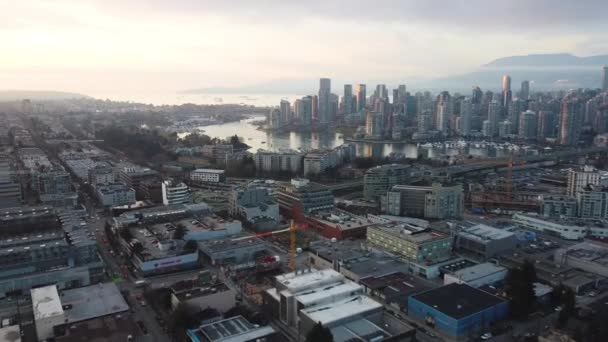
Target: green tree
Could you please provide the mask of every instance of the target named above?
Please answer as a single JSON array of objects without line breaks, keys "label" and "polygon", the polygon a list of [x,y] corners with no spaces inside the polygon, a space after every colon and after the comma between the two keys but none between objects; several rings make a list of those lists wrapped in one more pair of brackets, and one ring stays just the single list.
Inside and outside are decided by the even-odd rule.
[{"label": "green tree", "polygon": [[176,240],[182,240],[185,235],[186,231],[186,227],[182,224],[178,224],[177,223],[176,228],[173,234],[173,239]]},{"label": "green tree", "polygon": [[325,327],[319,322],[314,325],[312,329],[310,330],[306,336],[306,342],[334,342],[333,336],[329,328]]},{"label": "green tree", "polygon": [[509,271],[506,279],[505,288],[507,295],[511,300],[509,308],[511,316],[516,319],[525,319],[535,308],[536,299],[534,291],[534,282],[536,279],[536,273],[534,265],[531,262],[525,261],[521,268],[514,268]]},{"label": "green tree", "polygon": [[195,252],[198,248],[197,242],[193,240],[188,240],[185,244],[183,248],[183,252],[186,254]]}]

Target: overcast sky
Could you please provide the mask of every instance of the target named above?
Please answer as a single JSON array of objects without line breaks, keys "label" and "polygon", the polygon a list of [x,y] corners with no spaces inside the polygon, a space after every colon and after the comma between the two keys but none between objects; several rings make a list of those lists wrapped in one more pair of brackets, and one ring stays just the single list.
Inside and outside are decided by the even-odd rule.
[{"label": "overcast sky", "polygon": [[373,0],[304,0],[0,0],[0,89],[36,89],[73,91],[91,94],[107,92],[170,91],[219,86],[237,86],[282,79],[310,79],[324,76],[356,82],[360,80],[433,78],[465,72],[500,57],[533,53],[552,53],[565,52],[583,56],[608,53],[608,1],[604,0]]}]

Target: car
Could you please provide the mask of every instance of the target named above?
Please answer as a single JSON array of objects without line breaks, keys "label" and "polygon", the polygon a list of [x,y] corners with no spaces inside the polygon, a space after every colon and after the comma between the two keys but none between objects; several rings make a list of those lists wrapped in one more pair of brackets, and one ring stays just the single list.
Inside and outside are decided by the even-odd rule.
[{"label": "car", "polygon": [[597,296],[597,293],[595,291],[591,291],[591,293],[590,291],[588,295],[589,297],[593,297]]},{"label": "car", "polygon": [[142,300],[141,302],[140,300],[140,305],[142,306],[146,306],[146,302]]},{"label": "car", "polygon": [[555,312],[559,312],[562,311],[562,307],[561,306],[557,306],[554,310]]},{"label": "car", "polygon": [[485,334],[481,335],[481,339],[484,340],[488,340],[492,338],[493,337],[491,333],[487,332],[488,333],[483,333]]}]

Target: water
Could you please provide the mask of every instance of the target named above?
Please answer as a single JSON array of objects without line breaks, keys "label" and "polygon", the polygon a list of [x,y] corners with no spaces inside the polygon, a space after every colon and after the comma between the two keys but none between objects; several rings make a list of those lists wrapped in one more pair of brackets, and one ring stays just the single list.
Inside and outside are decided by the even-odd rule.
[{"label": "water", "polygon": [[[236,122],[198,127],[207,135],[213,138],[225,139],[236,134],[241,138],[243,142],[251,146],[250,152],[255,152],[261,149],[275,151],[282,149],[305,150],[337,147],[345,142],[342,134],[333,132],[287,132],[281,133],[260,131],[252,122],[265,119],[265,116],[252,116],[249,118]],[[463,155],[471,155],[475,157],[506,157],[510,154],[510,150],[497,145],[481,143],[457,143],[435,144],[431,146],[423,146],[411,143],[387,143],[357,142],[357,156],[366,157],[380,158],[396,154],[409,158],[416,158],[421,154],[425,157],[431,158],[446,159],[452,156]],[[189,133],[181,133],[181,137]]]},{"label": "water", "polygon": [[263,107],[272,106],[279,106],[281,100],[285,99],[292,103],[297,99],[305,95],[285,94],[192,94],[170,93],[153,93],[123,94],[106,93],[92,94],[95,98],[104,99],[108,98],[117,101],[126,101],[140,103],[159,105],[178,105],[186,103],[201,104],[199,105],[241,104]]}]

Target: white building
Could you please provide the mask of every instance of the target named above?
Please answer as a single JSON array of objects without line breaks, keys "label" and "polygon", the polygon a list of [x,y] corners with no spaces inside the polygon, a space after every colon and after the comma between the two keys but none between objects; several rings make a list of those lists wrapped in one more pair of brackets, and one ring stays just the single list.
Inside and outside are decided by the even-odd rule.
[{"label": "white building", "polygon": [[36,330],[38,341],[43,341],[54,337],[54,327],[65,323],[65,315],[56,285],[51,285],[43,287],[31,289],[31,296]]},{"label": "white building", "polygon": [[136,197],[135,190],[129,187],[122,183],[112,183],[104,185],[100,184],[96,187],[96,192],[98,199],[104,207],[108,207],[121,206],[133,204],[136,202]]},{"label": "white building", "polygon": [[182,182],[178,182],[174,180],[166,180],[162,182],[162,189],[163,205],[185,204],[192,203],[191,194],[190,190],[188,186]]},{"label": "white building", "polygon": [[444,274],[444,285],[452,283],[464,283],[476,288],[486,285],[496,284],[506,278],[508,271],[505,267],[499,266],[492,263],[482,263],[474,266],[463,268],[453,272]]},{"label": "white building", "polygon": [[260,150],[254,155],[255,166],[258,171],[267,172],[272,172],[287,171],[293,173],[299,173],[302,169],[302,164],[303,154],[295,151],[285,151],[275,152]]},{"label": "white building", "polygon": [[589,185],[596,185],[600,184],[600,173],[592,166],[584,166],[582,170],[579,171],[575,170],[569,170],[568,174],[567,185],[567,194],[570,196],[575,197],[577,193]]},{"label": "white building", "polygon": [[89,184],[94,187],[98,184],[110,184],[115,182],[114,169],[109,165],[105,163],[99,163],[92,168],[88,170],[88,178]]},{"label": "white building", "polygon": [[276,287],[266,291],[267,298],[277,307],[278,318],[288,326],[294,328],[298,328],[300,334],[304,335],[318,322],[331,329],[337,326],[360,319],[365,319],[377,323],[382,318],[383,306],[365,295],[362,286],[345,278],[345,276],[332,269],[326,269],[284,274],[276,277]]},{"label": "white building", "polygon": [[225,181],[225,171],[216,169],[196,169],[190,173],[190,180],[194,182],[203,183],[219,183]]},{"label": "white building", "polygon": [[599,234],[599,236],[604,236],[604,231],[608,231],[604,228],[599,229],[591,227],[572,225],[565,223],[558,222],[546,219],[542,219],[538,216],[527,214],[528,215],[520,214],[514,214],[512,218],[513,222],[523,227],[559,236],[564,239],[575,240],[583,239],[587,235],[588,231],[593,235],[595,234]]}]

